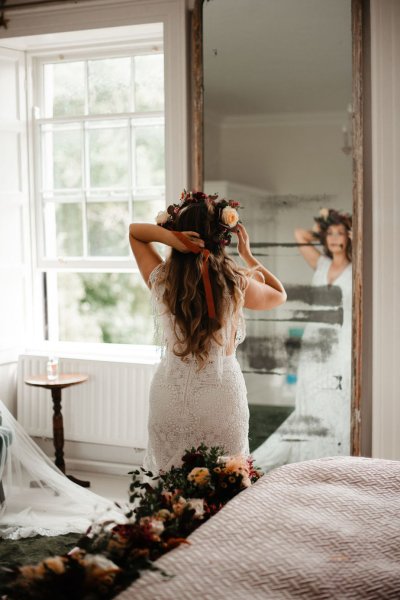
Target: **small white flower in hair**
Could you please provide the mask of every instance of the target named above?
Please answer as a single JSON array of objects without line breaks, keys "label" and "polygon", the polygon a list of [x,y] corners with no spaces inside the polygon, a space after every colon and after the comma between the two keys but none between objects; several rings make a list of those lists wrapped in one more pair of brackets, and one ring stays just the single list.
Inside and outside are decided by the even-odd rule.
[{"label": "small white flower in hair", "polygon": [[328,218],[329,214],[329,209],[327,208],[322,208],[320,211],[320,217],[324,219],[325,221]]},{"label": "small white flower in hair", "polygon": [[169,213],[165,210],[165,211],[159,211],[156,217],[156,224],[159,225],[163,225],[168,221],[170,217]]},{"label": "small white flower in hair", "polygon": [[221,219],[222,223],[226,225],[230,228],[232,228],[236,226],[239,220],[239,216],[238,212],[234,208],[227,206],[222,211],[221,215]]}]

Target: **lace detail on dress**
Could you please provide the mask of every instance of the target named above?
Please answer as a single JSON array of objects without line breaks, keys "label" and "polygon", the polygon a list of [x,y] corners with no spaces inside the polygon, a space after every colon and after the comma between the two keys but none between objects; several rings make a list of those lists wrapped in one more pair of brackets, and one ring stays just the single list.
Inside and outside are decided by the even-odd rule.
[{"label": "lace detail on dress", "polygon": [[[196,357],[179,358],[172,352],[176,341],[173,317],[162,302],[164,288],[160,281],[163,265],[158,265],[149,278],[151,289],[153,308],[157,331],[162,330],[162,340],[165,347],[165,351],[151,385],[150,394],[150,408],[148,428],[149,434],[149,443],[144,463],[145,467],[155,473],[179,465],[185,450],[203,443],[209,446],[222,446],[227,454],[248,454],[248,421],[249,415],[245,382],[235,352],[237,345],[245,338],[245,329],[242,309],[234,315],[232,298],[227,297],[228,307],[226,325],[219,332],[221,345],[216,342],[212,343],[207,363],[200,369]],[[227,349],[231,351],[227,357]]]}]

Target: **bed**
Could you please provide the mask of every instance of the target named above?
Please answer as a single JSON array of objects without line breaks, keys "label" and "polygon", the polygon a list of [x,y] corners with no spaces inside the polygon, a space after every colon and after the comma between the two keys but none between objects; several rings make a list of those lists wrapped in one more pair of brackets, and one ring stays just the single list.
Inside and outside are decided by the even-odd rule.
[{"label": "bed", "polygon": [[270,598],[274,600],[297,598],[314,599],[400,599],[400,462],[352,457],[336,457],[308,461],[281,467],[264,476],[253,486],[236,497],[214,517],[205,523],[188,538],[190,545],[182,545],[157,561],[156,565],[171,577],[164,577],[160,571],[148,572],[117,597],[121,600],[153,599],[172,600],[261,599]]}]

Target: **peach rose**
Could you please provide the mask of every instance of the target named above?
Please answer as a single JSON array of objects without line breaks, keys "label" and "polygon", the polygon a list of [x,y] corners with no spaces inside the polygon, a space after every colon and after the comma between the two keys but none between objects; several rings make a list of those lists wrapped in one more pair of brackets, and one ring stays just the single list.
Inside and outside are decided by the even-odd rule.
[{"label": "peach rose", "polygon": [[224,472],[227,473],[241,474],[244,477],[248,477],[249,471],[249,466],[247,461],[245,457],[240,455],[238,456],[228,457],[225,463]]},{"label": "peach rose", "polygon": [[329,214],[329,209],[327,208],[322,208],[320,211],[320,217],[324,219],[325,221],[328,218]]},{"label": "peach rose", "polygon": [[239,217],[238,212],[234,208],[227,206],[222,210],[221,217],[221,221],[226,225],[231,228],[235,227],[239,221]]}]

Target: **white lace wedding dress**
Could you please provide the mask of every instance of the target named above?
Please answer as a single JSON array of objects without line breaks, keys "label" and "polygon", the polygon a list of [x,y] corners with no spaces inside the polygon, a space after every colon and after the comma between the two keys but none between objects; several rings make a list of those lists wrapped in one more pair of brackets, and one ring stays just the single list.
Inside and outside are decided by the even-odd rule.
[{"label": "white lace wedding dress", "polygon": [[[310,323],[305,326],[297,373],[295,409],[279,428],[260,446],[253,453],[256,465],[267,471],[283,464],[327,456],[350,455],[351,358],[352,296],[352,271],[350,263],[331,285],[340,287],[341,296],[342,324]],[[321,255],[312,279],[312,286],[328,286],[328,272],[333,260]]]},{"label": "white lace wedding dress", "polygon": [[245,337],[244,317],[241,310],[234,314],[231,297],[224,298],[227,304],[227,316],[224,328],[220,332],[221,345],[213,341],[209,358],[205,366],[200,368],[197,360],[193,357],[181,359],[172,352],[176,341],[173,317],[162,301],[164,286],[159,280],[165,265],[161,263],[150,275],[151,292],[156,318],[162,328],[164,353],[151,385],[149,403],[150,407],[148,424],[149,440],[144,462],[144,467],[155,474],[181,464],[181,459],[186,449],[199,446],[202,442],[208,446],[222,446],[226,455],[249,454],[248,437],[249,413],[245,381],[235,354],[236,347]]}]

